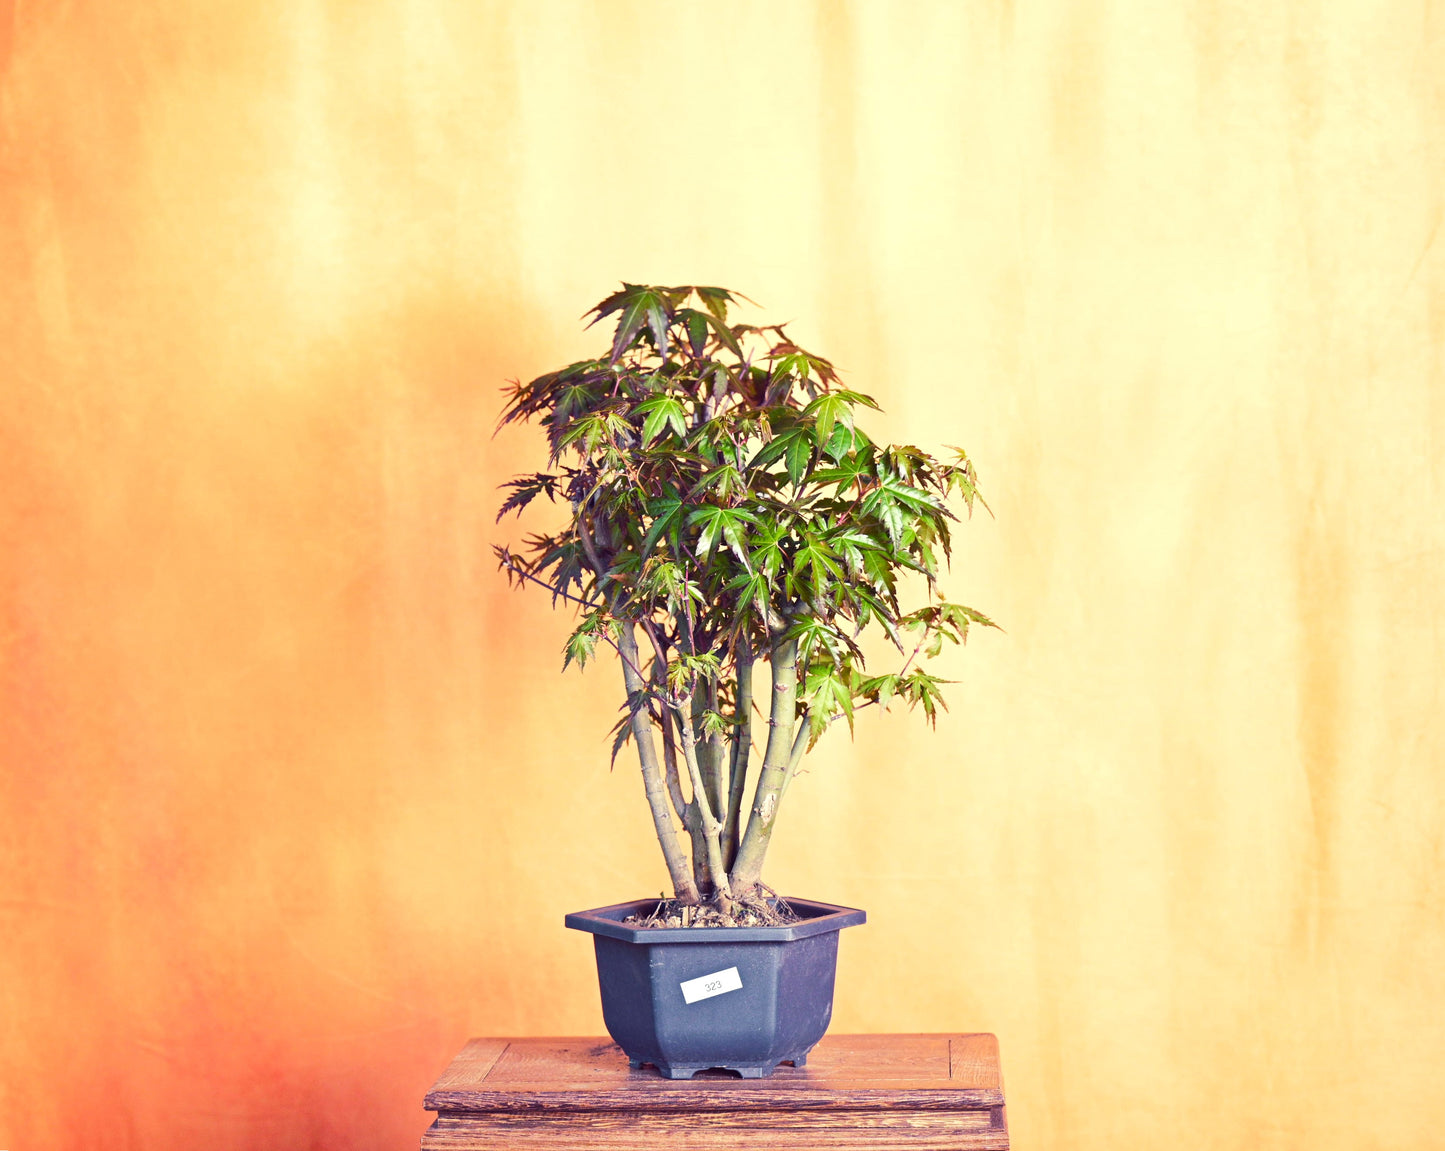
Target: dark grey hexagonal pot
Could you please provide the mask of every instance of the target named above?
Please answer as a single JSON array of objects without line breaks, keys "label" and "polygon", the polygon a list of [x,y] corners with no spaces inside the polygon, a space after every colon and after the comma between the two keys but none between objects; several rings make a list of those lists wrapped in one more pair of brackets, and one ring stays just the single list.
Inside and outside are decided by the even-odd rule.
[{"label": "dark grey hexagonal pot", "polygon": [[767,1076],[783,1061],[800,1066],[827,1029],[831,1016],[839,930],[866,921],[862,910],[791,898],[786,901],[803,919],[786,927],[718,928],[639,928],[622,925],[628,915],[651,912],[657,900],[638,901],[566,915],[565,926],[593,933],[605,1025],[635,1068],[651,1062],[668,1079],[689,1078],[703,1068],[726,1068],[752,1079]]}]

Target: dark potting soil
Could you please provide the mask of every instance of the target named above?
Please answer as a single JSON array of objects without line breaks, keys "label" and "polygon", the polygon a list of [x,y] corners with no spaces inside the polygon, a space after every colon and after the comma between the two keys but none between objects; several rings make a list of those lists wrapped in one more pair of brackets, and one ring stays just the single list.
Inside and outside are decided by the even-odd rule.
[{"label": "dark potting soil", "polygon": [[622,921],[625,926],[670,928],[685,927],[709,928],[728,927],[786,926],[800,921],[801,917],[780,897],[769,891],[766,899],[754,899],[735,902],[730,912],[724,910],[713,900],[697,905],[687,905],[676,899],[661,898],[649,914],[634,913]]}]

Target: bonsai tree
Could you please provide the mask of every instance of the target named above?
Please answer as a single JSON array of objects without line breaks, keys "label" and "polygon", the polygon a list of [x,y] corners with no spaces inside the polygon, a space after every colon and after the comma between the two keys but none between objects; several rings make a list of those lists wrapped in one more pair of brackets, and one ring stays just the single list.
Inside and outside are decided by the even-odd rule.
[{"label": "bonsai tree", "polygon": [[[565,644],[564,666],[591,661],[600,642],[619,654],[626,697],[611,756],[631,740],[638,754],[647,801],[677,901],[687,908],[710,902],[709,922],[776,921],[760,880],[783,800],[809,748],[840,717],[850,726],[859,708],[903,701],[935,722],[945,683],[922,666],[946,643],[963,643],[971,624],[996,626],[980,612],[943,598],[936,577],[950,555],[950,496],[959,496],[970,512],[978,496],[974,468],[959,448],[946,463],[913,446],[878,446],[855,422],[856,408],[878,408],[870,397],[843,387],[831,362],[792,343],[781,324],[762,326],[729,322],[738,294],[714,287],[625,285],[589,311],[593,323],[616,316],[611,346],[603,355],[510,387],[500,425],[535,418],[548,432],[548,470],[512,479],[497,519],[543,495],[566,500],[571,516],[561,531],[530,536],[521,552],[500,545],[495,552],[510,581],[539,584],[577,609],[579,620]],[[868,674],[858,637],[874,627],[898,650],[902,662],[881,674]],[[922,603],[905,611],[901,596],[910,580]],[[763,750],[749,799],[748,783],[756,742]]]}]

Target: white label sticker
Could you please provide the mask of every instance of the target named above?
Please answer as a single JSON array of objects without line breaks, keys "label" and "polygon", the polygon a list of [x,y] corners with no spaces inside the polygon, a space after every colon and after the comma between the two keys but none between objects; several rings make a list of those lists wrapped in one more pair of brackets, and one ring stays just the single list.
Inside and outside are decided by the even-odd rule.
[{"label": "white label sticker", "polygon": [[690,1004],[732,991],[741,989],[742,985],[738,969],[733,967],[722,971],[681,982],[680,986],[686,1003]]}]

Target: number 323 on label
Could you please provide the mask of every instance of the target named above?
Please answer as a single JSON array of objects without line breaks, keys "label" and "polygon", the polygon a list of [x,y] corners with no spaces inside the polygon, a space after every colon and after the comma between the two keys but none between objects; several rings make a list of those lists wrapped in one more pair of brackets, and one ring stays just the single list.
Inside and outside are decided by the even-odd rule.
[{"label": "number 323 on label", "polygon": [[742,983],[737,966],[682,982],[680,986],[685,1002],[690,1004],[732,991],[741,989]]}]

